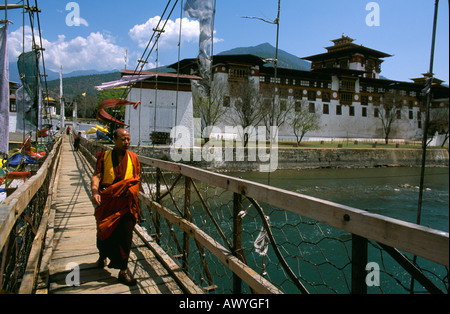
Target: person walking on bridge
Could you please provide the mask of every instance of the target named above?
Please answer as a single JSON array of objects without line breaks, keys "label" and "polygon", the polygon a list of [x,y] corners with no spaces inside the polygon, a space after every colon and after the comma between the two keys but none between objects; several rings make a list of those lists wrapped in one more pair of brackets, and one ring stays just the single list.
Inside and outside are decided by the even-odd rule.
[{"label": "person walking on bridge", "polygon": [[97,246],[100,256],[97,262],[99,267],[106,267],[107,259],[111,260],[108,267],[120,270],[118,278],[119,282],[131,286],[136,284],[136,280],[127,271],[128,260],[131,249],[133,230],[138,218],[138,199],[140,184],[140,164],[136,154],[128,150],[130,143],[130,133],[124,129],[118,129],[113,134],[114,150],[98,153],[96,169],[91,181],[92,197],[92,202],[96,206],[95,215],[97,226]]}]

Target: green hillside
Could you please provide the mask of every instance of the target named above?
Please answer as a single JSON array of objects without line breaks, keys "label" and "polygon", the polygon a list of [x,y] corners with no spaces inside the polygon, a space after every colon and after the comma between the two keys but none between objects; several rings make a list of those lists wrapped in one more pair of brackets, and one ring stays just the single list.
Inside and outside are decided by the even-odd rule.
[{"label": "green hillside", "polygon": [[[69,99],[80,95],[86,93],[90,96],[97,96],[97,91],[94,87],[100,85],[105,82],[119,80],[121,76],[119,72],[114,72],[112,73],[103,74],[80,76],[67,78],[63,78],[63,88],[65,97]],[[47,82],[50,97],[57,99],[59,98],[60,90],[60,84],[59,80],[53,80]]]}]

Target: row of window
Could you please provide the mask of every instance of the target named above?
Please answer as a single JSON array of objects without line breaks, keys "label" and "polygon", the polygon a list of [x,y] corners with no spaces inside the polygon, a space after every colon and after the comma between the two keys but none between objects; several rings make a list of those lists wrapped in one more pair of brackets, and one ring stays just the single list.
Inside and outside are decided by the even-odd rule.
[{"label": "row of window", "polygon": [[[312,81],[303,79],[283,78],[278,77],[276,81],[277,84],[297,86],[319,88],[332,89],[332,84],[328,81]],[[375,93],[383,94],[387,92],[395,92],[402,96],[417,97],[417,92],[415,91],[398,90],[394,89],[388,89],[388,90],[384,87],[377,87],[369,86],[362,84],[360,86],[360,92]],[[356,80],[339,80],[339,87],[341,91],[356,91]],[[273,77],[260,76],[260,83],[275,83],[275,78]],[[235,75],[232,76],[235,77]]]},{"label": "row of window", "polygon": [[[330,114],[330,105],[325,103],[324,102],[322,113],[326,115]],[[230,97],[226,95],[223,99],[223,107],[230,107]],[[310,101],[308,111],[311,113],[316,113],[316,104],[311,102]],[[287,99],[282,99],[280,103],[281,111],[286,110],[287,106]],[[336,112],[335,110],[336,115],[342,115],[343,110],[342,109],[343,105],[336,105]],[[295,105],[295,111],[300,112],[301,110],[302,102],[296,100]],[[412,106],[409,106],[408,117],[412,121],[414,118],[414,111],[412,110]],[[368,107],[362,107],[361,116],[366,118],[368,115]],[[345,106],[349,108],[349,116],[355,116],[355,106]],[[401,110],[396,110],[396,119],[402,119]],[[379,108],[374,107],[374,117],[379,117]],[[416,113],[418,114],[417,118],[420,122],[421,118],[421,110]],[[273,100],[269,99],[267,100],[269,103]]]},{"label": "row of window", "polygon": [[[322,113],[327,115],[330,114],[330,104],[323,104],[323,108]],[[343,105],[336,105],[336,112],[335,110],[336,115],[343,115]],[[309,103],[308,111],[311,113],[316,113],[316,107],[315,103]],[[368,108],[362,106],[361,117],[368,117]],[[349,116],[355,116],[355,106],[345,106],[349,108]],[[296,102],[295,109],[296,113],[301,111],[301,102]],[[414,111],[409,109],[408,114],[408,118],[413,121],[414,118]],[[374,108],[374,118],[378,118],[380,114],[379,108]],[[401,110],[396,110],[396,119],[402,119]],[[421,118],[421,113],[419,110],[417,113],[417,118],[420,122]]]}]

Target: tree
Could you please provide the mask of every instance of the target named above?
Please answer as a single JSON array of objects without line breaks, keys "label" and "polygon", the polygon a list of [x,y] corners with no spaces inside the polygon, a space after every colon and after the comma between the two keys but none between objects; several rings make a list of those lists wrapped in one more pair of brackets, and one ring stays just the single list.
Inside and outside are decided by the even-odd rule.
[{"label": "tree", "polygon": [[273,90],[267,89],[262,92],[265,99],[264,104],[264,109],[263,109],[265,113],[264,118],[264,122],[268,131],[271,125],[275,126],[280,127],[284,124],[289,121],[289,117],[291,112],[295,110],[295,103],[293,99],[289,99],[287,90],[284,90],[277,87],[277,90],[281,92],[281,96],[280,94],[273,96]]},{"label": "tree", "polygon": [[295,113],[291,119],[290,124],[293,130],[295,136],[296,136],[297,143],[299,146],[303,138],[308,132],[320,129],[320,124],[318,115],[314,112],[310,112],[308,107],[306,106],[308,102],[303,99],[300,103],[300,107],[296,109]]},{"label": "tree", "polygon": [[258,86],[251,79],[247,79],[230,84],[230,96],[236,101],[232,107],[232,112],[228,119],[234,126],[241,126],[245,133],[241,135],[244,140],[244,147],[248,146],[249,136],[248,131],[250,127],[257,127],[262,121],[267,113],[263,104],[263,95],[260,94]]},{"label": "tree", "polygon": [[401,119],[402,98],[396,90],[391,90],[386,92],[380,100],[381,104],[379,108],[378,117],[381,121],[385,138],[385,143],[388,144],[389,142],[389,137],[393,127],[394,122],[399,119]]},{"label": "tree", "polygon": [[440,108],[432,109],[430,114],[430,118],[428,130],[428,135],[432,140],[436,133],[440,135],[444,135],[444,140],[441,145],[443,148],[449,137],[449,107],[445,108]]},{"label": "tree", "polygon": [[222,105],[224,100],[223,99],[224,92],[223,94],[224,85],[219,82],[221,81],[213,81],[211,90],[210,91],[210,97],[205,96],[199,89],[193,89],[193,96],[194,118],[201,118],[201,127],[202,135],[207,143],[209,139],[209,135],[207,131],[205,133],[204,131],[208,126],[212,126],[216,124],[218,120],[222,117],[225,111]]}]

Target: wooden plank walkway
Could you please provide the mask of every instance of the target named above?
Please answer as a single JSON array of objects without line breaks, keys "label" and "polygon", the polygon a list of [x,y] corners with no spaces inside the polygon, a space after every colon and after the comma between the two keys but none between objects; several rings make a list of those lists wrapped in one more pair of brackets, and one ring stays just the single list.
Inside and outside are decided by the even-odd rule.
[{"label": "wooden plank walkway", "polygon": [[[103,269],[96,268],[96,262],[98,258],[98,251],[96,247],[96,227],[94,214],[94,208],[90,200],[90,181],[92,170],[81,156],[81,152],[74,152],[67,137],[63,144],[59,173],[57,177],[57,190],[52,207],[54,217],[53,224],[51,247],[48,270],[49,276],[48,293],[53,294],[91,293],[98,294],[180,294],[186,292],[185,285],[180,286],[176,283],[183,279],[189,287],[188,293],[203,293],[183,274],[178,273],[177,282],[173,278],[153,252],[135,233],[133,239],[133,246],[128,265],[129,270],[137,280],[138,284],[132,288],[119,283],[117,279],[118,271],[107,267]],[[79,267],[79,286],[67,284],[66,279],[71,283],[78,278],[75,276],[74,265]],[[173,271],[177,272],[175,264],[169,260]]]}]

